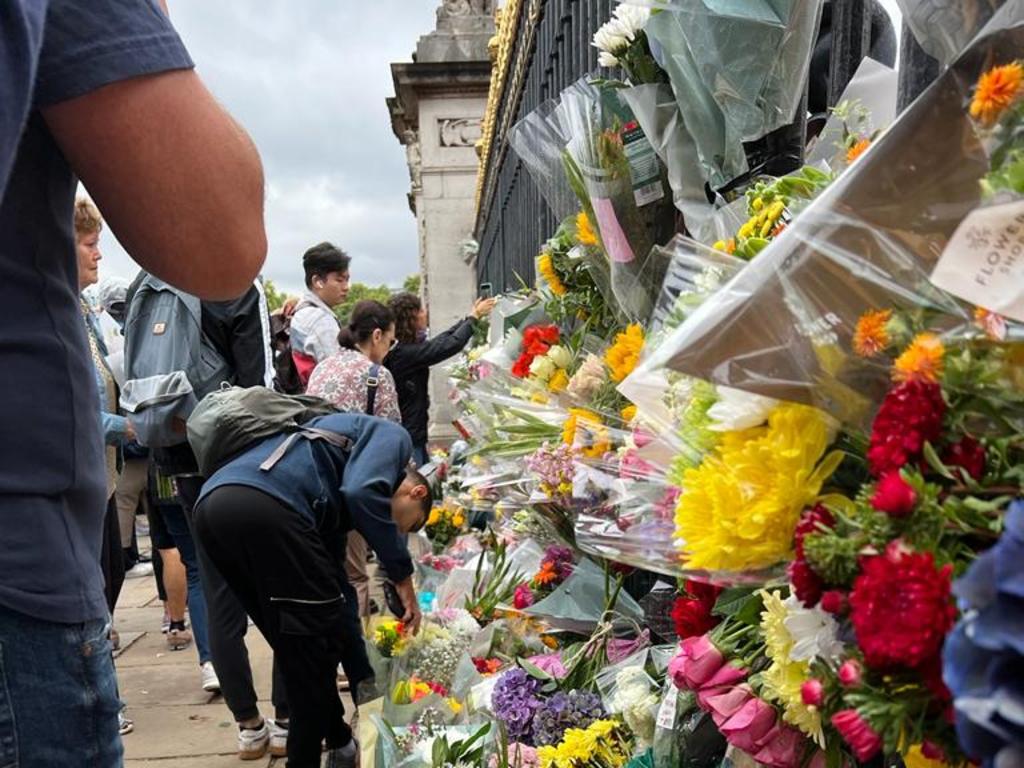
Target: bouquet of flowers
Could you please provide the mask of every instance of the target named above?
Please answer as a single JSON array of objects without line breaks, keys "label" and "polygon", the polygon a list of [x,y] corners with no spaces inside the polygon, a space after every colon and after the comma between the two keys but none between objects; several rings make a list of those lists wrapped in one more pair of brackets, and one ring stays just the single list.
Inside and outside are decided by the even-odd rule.
[{"label": "bouquet of flowers", "polygon": [[398,620],[383,620],[376,625],[373,632],[373,644],[384,658],[391,658],[401,653],[406,636],[404,624]]},{"label": "bouquet of flowers", "polygon": [[604,719],[595,721],[585,729],[571,728],[566,730],[560,743],[555,746],[543,746],[537,749],[540,768],[560,768],[560,766],[585,766],[589,768],[623,768],[630,761],[633,751],[633,743],[632,736],[628,729],[618,722]]},{"label": "bouquet of flowers", "polygon": [[463,533],[466,522],[465,514],[462,509],[456,506],[445,503],[433,507],[428,517],[424,530],[434,547],[436,553],[440,554],[457,537]]},{"label": "bouquet of flowers", "polygon": [[514,595],[514,608],[523,609],[531,606],[537,601],[550,594],[554,589],[565,581],[573,571],[574,557],[572,552],[569,548],[560,546],[549,546],[546,550],[539,569],[528,583],[524,582],[516,587]]}]

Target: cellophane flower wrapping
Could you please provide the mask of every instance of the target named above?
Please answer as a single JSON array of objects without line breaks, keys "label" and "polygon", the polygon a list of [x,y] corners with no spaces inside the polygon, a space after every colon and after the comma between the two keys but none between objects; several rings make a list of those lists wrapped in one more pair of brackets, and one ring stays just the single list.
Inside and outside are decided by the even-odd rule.
[{"label": "cellophane flower wrapping", "polygon": [[[995,62],[1016,61],[1024,36],[1020,19],[1008,13],[1003,25],[983,33],[871,147],[726,286],[696,310],[660,348],[651,362],[705,381],[780,400],[811,405],[850,425],[864,426],[890,386],[889,362],[856,353],[858,324],[869,312],[885,312],[927,324],[940,339],[954,343],[979,337],[972,311],[962,302],[931,284],[931,272],[962,221],[982,203],[982,183],[991,170],[991,160],[969,111],[978,78]],[[1009,326],[1004,340],[1011,344],[1018,331]]]},{"label": "cellophane flower wrapping", "polygon": [[711,5],[700,0],[626,0],[634,4],[657,8],[660,12],[652,14],[645,28],[657,60],[668,75],[688,131],[693,136],[706,179],[716,189],[749,171],[744,143],[753,141],[793,121],[802,92],[792,84],[804,82],[817,34],[822,0],[792,0],[788,2],[742,2]]}]

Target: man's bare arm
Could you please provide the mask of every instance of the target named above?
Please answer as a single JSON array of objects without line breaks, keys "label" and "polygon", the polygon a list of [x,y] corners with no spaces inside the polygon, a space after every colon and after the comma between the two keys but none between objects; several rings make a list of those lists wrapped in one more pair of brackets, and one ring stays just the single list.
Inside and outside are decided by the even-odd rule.
[{"label": "man's bare arm", "polygon": [[64,154],[97,203],[109,225],[132,257],[146,270],[188,292],[210,301],[232,299],[244,294],[262,267],[267,249],[263,217],[263,174],[259,155],[247,134],[214,99],[192,70],[178,70],[116,82],[85,95],[43,109],[43,115]]}]

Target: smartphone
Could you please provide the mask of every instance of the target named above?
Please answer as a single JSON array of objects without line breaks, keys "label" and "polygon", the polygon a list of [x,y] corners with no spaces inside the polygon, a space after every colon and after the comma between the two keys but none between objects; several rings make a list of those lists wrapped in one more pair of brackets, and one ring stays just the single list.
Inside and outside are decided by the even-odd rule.
[{"label": "smartphone", "polygon": [[493,294],[492,285],[490,282],[484,282],[479,284],[479,298],[483,299],[487,299],[492,298]]}]

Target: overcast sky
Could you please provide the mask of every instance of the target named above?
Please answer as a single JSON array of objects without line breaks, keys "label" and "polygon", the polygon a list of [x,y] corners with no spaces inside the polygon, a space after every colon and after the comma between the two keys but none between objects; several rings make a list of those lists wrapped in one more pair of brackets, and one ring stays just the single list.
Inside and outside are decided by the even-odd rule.
[{"label": "overcast sky", "polygon": [[[403,149],[392,133],[385,98],[393,94],[389,63],[410,60],[418,37],[433,30],[438,0],[169,0],[171,17],[189,49],[207,86],[252,136],[263,159],[267,185],[266,216],[269,250],[264,274],[278,286],[296,292],[302,288],[301,254],[311,245],[328,239],[353,256],[352,273],[354,281],[400,286],[405,276],[418,270],[415,220],[406,203],[409,184]],[[104,257],[100,274],[132,278],[137,268],[107,229],[101,241]]]}]

